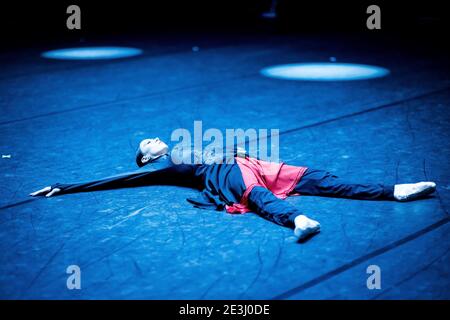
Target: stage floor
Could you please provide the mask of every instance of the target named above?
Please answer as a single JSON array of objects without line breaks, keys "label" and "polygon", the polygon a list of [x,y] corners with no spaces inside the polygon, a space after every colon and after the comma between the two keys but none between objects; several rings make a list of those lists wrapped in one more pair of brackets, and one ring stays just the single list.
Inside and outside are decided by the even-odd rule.
[{"label": "stage floor", "polygon": [[[0,153],[1,194],[0,201],[0,299],[373,299],[450,299],[450,227],[448,209],[450,202],[450,80],[448,55],[417,44],[402,45],[388,40],[367,41],[357,36],[206,36],[176,37],[172,35],[163,40],[148,38],[85,41],[79,45],[124,45],[144,49],[143,56],[107,61],[59,61],[40,58],[41,52],[58,46],[4,52],[0,54]],[[280,159],[291,164],[329,170],[339,176],[357,180],[402,183],[430,180],[437,182],[437,194],[415,202],[364,201],[300,196],[286,199],[322,224],[322,232],[305,243],[297,243],[292,231],[269,222],[254,214],[236,215],[193,208],[185,199],[198,191],[176,187],[162,186],[67,195],[51,198],[30,198],[28,193],[57,182],[78,182],[135,170],[135,150],[140,139],[157,136],[167,141],[175,128],[193,129],[194,120],[203,120],[203,128],[280,128]],[[372,80],[323,82],[276,80],[259,75],[260,69],[272,65],[302,62],[328,62],[332,56],[339,62],[358,63],[381,66],[392,71],[388,76]],[[81,267],[81,290],[68,290],[66,269],[70,264]],[[378,265],[381,269],[381,290],[369,290],[366,285],[368,265]]]}]

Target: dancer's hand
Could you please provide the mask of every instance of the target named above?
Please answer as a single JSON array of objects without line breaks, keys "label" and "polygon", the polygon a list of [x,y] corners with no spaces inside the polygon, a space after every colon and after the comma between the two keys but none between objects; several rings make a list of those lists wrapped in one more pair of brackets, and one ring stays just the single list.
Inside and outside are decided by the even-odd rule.
[{"label": "dancer's hand", "polygon": [[49,186],[39,190],[29,194],[31,195],[29,196],[43,196],[50,197],[60,192],[62,190],[58,188],[53,188],[53,190],[51,186]]}]

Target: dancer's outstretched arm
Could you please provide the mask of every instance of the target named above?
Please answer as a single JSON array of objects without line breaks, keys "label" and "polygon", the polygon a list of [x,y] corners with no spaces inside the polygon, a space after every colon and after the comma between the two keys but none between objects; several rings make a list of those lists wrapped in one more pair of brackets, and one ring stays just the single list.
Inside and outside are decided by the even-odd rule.
[{"label": "dancer's outstretched arm", "polygon": [[30,194],[32,196],[43,196],[50,197],[55,195],[71,193],[95,191],[122,188],[156,185],[176,185],[190,187],[198,187],[198,180],[195,176],[195,166],[182,164],[183,165],[176,165],[163,169],[155,171],[137,172],[119,175],[88,182],[67,184],[57,183],[51,186],[46,187]]}]

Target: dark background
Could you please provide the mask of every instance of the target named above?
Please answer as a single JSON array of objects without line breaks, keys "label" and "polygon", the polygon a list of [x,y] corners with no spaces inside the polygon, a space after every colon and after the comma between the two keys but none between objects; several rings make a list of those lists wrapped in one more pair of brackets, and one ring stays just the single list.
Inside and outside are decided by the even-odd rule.
[{"label": "dark background", "polygon": [[[448,27],[445,22],[446,13],[444,1],[321,1],[277,0],[277,19],[271,20],[261,18],[261,14],[270,8],[272,0],[250,0],[178,1],[174,0],[154,1],[139,1],[133,0],[117,2],[107,1],[86,1],[74,0],[56,2],[44,1],[18,1],[1,5],[1,19],[2,41],[4,45],[24,46],[37,42],[69,40],[85,37],[97,37],[136,34],[136,35],[167,32],[216,32],[229,31],[241,32],[245,31],[258,32],[292,33],[319,32],[325,33],[336,32],[370,32],[366,27],[366,8],[372,4],[380,5],[381,12],[382,29],[375,31],[381,34],[392,34],[408,38],[422,37],[437,44],[444,44]],[[67,30],[66,25],[66,8],[72,3],[81,7],[82,30]]]}]

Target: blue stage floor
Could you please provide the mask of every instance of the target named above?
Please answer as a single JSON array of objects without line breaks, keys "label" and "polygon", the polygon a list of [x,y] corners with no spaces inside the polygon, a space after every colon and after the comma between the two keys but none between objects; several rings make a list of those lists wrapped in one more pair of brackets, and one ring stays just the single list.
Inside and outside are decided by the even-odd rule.
[{"label": "blue stage floor", "polygon": [[[364,41],[358,37],[240,36],[237,40],[224,35],[213,40],[207,37],[154,41],[143,39],[125,41],[85,43],[95,45],[125,45],[144,49],[144,55],[125,59],[105,61],[60,61],[41,59],[40,52],[58,47],[5,52],[0,54],[0,153],[5,156],[0,159],[0,299],[399,299],[450,299],[450,220],[447,208],[450,204],[450,80],[448,56],[423,46],[402,46],[392,41]],[[431,180],[437,183],[437,194],[415,202],[363,201],[300,196],[287,199],[322,224],[322,232],[305,243],[297,243],[291,230],[271,223],[254,214],[236,215],[193,208],[185,199],[198,191],[174,187],[150,187],[68,195],[51,198],[29,198],[28,193],[56,182],[78,182],[135,170],[135,149],[141,139],[156,136],[169,141],[173,129],[181,128],[193,129],[194,120],[203,120],[203,128],[280,128],[280,158],[288,163],[327,170],[357,180],[402,183]],[[266,78],[259,74],[260,69],[272,65],[302,62],[328,62],[331,56],[342,62],[376,65],[391,70],[390,76],[371,80],[331,82],[291,81]],[[82,290],[67,290],[66,267],[79,264],[82,274]],[[381,268],[382,290],[368,290],[366,267],[375,264]]]}]

